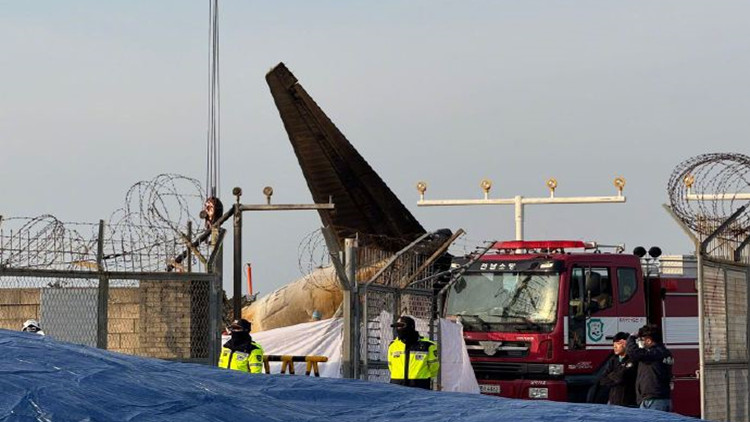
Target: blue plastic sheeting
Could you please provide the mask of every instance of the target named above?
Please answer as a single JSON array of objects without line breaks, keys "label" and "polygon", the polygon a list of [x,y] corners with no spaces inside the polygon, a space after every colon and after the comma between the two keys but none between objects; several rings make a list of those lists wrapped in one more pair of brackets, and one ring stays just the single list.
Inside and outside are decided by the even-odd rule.
[{"label": "blue plastic sheeting", "polygon": [[141,358],[60,342],[33,334],[0,330],[0,421],[143,421],[147,420],[168,421],[364,421],[496,421],[500,420],[527,421],[676,421],[693,419],[655,411],[591,405],[515,400],[458,393],[437,392],[352,380],[283,375],[251,375],[199,365]]}]

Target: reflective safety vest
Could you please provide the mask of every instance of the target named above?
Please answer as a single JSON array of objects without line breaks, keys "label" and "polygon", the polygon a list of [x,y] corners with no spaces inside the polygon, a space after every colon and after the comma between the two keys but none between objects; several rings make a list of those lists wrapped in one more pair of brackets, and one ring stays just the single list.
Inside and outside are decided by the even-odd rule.
[{"label": "reflective safety vest", "polygon": [[249,353],[241,351],[234,351],[223,346],[220,356],[218,366],[222,368],[235,370],[252,373],[263,373],[263,350],[259,344],[255,342],[252,342],[252,347]]},{"label": "reflective safety vest", "polygon": [[[389,347],[388,354],[388,364],[392,382],[400,384],[411,385],[410,380],[426,380],[429,389],[429,379],[437,376],[439,369],[439,362],[437,358],[437,344],[424,337],[407,348],[404,342],[397,338],[392,341]],[[422,386],[416,384],[413,386]]]}]

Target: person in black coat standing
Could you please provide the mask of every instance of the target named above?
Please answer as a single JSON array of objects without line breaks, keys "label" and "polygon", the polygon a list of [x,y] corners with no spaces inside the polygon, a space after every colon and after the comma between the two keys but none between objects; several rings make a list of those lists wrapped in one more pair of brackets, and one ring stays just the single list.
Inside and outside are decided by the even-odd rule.
[{"label": "person in black coat standing", "polygon": [[636,398],[640,408],[668,411],[672,410],[671,397],[671,391],[672,369],[674,362],[671,352],[662,344],[662,335],[659,326],[648,324],[639,329],[637,335],[631,335],[628,339],[626,349],[627,354],[638,366],[636,381]]},{"label": "person in black coat standing", "polygon": [[603,371],[598,380],[598,384],[609,389],[608,400],[607,404],[631,407],[637,407],[635,387],[637,372],[637,364],[633,362],[626,353],[626,345],[629,334],[622,332],[618,332],[613,339],[613,354],[606,363]]}]

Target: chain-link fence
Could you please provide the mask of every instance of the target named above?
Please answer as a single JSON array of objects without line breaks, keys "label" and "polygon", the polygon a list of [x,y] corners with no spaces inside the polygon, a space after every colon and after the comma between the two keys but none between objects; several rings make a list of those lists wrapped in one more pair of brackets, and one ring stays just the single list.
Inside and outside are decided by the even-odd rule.
[{"label": "chain-link fence", "polygon": [[[206,246],[195,246],[190,230],[146,247],[131,249],[125,246],[138,244],[107,234],[109,229],[122,234],[100,222],[93,236],[81,235],[81,226],[90,229],[92,225],[76,225],[73,230],[55,220],[50,223],[39,219],[22,225],[21,230],[0,231],[0,329],[20,330],[25,320],[32,319],[38,320],[45,334],[58,340],[141,356],[207,363],[215,362],[218,351],[221,275],[207,269],[212,266],[206,256],[217,258],[217,254],[210,255]],[[193,266],[207,270],[203,272],[192,272]]]},{"label": "chain-link fence", "polygon": [[747,292],[750,281],[750,252],[747,247],[749,237],[746,231],[737,229],[733,217],[744,212],[744,207],[728,218],[709,222],[702,218],[699,230],[693,230],[683,223],[683,227],[695,243],[698,257],[699,337],[699,351],[702,417],[709,420],[734,421],[750,421],[750,365],[748,329],[750,329],[750,297]]},{"label": "chain-link fence", "polygon": [[670,177],[667,190],[671,202],[667,209],[694,243],[698,260],[699,344],[701,417],[711,420],[750,421],[750,360],[748,354],[748,333],[750,322],[748,285],[750,281],[750,177],[750,156],[733,153],[708,153],[689,158],[678,165]]},{"label": "chain-link fence", "polygon": [[748,285],[750,278],[747,265],[733,264],[708,256],[702,259],[702,280],[703,312],[702,327],[703,339],[704,417],[709,420],[742,421],[750,420],[748,405],[750,399],[748,347]]},{"label": "chain-link fence", "polygon": [[[360,248],[358,258],[360,271],[358,296],[360,305],[357,317],[358,333],[357,350],[354,355],[359,357],[356,375],[360,378],[372,381],[386,382],[390,379],[387,362],[387,353],[389,345],[394,338],[394,329],[390,326],[402,315],[408,315],[414,318],[421,335],[437,342],[440,337],[436,298],[442,279],[435,277],[430,277],[444,269],[436,259],[443,256],[440,250],[448,247],[455,238],[437,237],[429,233],[395,254],[388,254],[376,249]],[[430,242],[430,236],[442,243],[425,248],[425,242]]]}]

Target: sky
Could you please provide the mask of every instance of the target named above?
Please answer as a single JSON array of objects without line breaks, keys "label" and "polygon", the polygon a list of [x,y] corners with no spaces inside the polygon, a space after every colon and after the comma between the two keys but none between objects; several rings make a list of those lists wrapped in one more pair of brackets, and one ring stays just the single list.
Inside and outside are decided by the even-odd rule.
[{"label": "sky", "polygon": [[[227,205],[234,185],[243,188],[243,203],[264,203],[263,186],[274,186],[274,203],[310,203],[312,199],[263,76],[276,64],[283,61],[326,113],[428,231],[445,227],[467,231],[457,246],[468,251],[483,241],[514,238],[513,207],[417,208],[416,181],[428,182],[427,199],[481,199],[480,179],[493,180],[492,198],[547,196],[546,178],[558,179],[557,196],[614,196],[613,177],[626,177],[626,204],[526,206],[526,239],[578,239],[610,244],[660,246],[666,254],[691,254],[694,246],[663,208],[669,176],[679,163],[698,154],[717,152],[749,153],[750,65],[750,2],[717,0],[539,1],[269,1],[220,1],[221,125],[220,196]],[[0,19],[0,195],[0,215],[18,217],[52,214],[63,221],[97,222],[122,206],[129,186],[162,173],[177,173],[205,181],[208,89],[208,0],[101,2],[87,0],[22,2],[2,0]],[[301,276],[301,244],[321,223],[315,211],[244,214],[243,261],[252,262],[255,290],[265,294]],[[225,272],[225,287],[231,286],[231,271]]]}]

